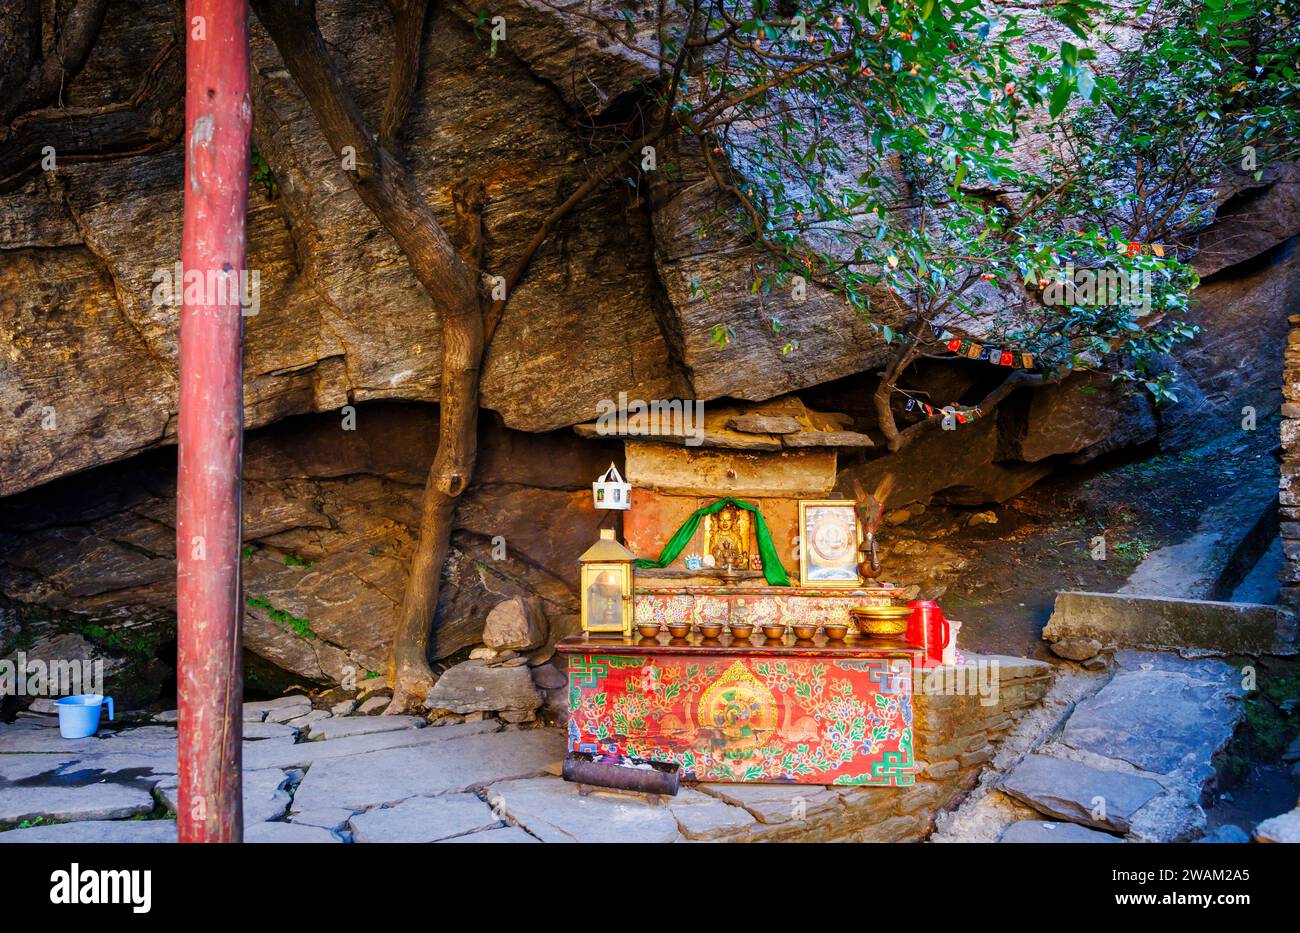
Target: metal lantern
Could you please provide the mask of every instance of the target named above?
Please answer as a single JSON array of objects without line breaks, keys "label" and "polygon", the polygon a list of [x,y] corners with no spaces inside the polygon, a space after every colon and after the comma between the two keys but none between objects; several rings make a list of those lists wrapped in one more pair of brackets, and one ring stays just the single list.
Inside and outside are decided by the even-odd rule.
[{"label": "metal lantern", "polygon": [[630,509],[630,502],[631,484],[625,481],[615,466],[612,462],[607,471],[592,483],[595,509],[626,510]]},{"label": "metal lantern", "polygon": [[601,529],[599,539],[579,559],[581,566],[581,618],[584,631],[590,633],[630,636],[632,630],[633,610],[633,562],[635,555],[616,539],[612,529]]}]

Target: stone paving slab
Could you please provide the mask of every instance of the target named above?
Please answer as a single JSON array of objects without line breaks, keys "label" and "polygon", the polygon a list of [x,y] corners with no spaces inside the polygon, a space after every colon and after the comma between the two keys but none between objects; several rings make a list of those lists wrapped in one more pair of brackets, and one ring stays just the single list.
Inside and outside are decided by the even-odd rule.
[{"label": "stone paving slab", "polygon": [[489,783],[537,775],[563,758],[566,744],[563,734],[555,730],[537,729],[468,736],[451,740],[436,740],[463,726],[449,726],[332,740],[324,743],[305,743],[305,747],[397,735],[433,736],[435,740],[419,745],[373,751],[367,754],[317,760],[310,768],[295,792],[295,808],[345,807],[355,810],[396,803],[406,798],[475,790]]},{"label": "stone paving slab", "polygon": [[999,843],[1029,843],[1033,844],[1056,843],[1124,843],[1123,839],[1107,833],[1066,822],[1047,822],[1035,820],[1026,820],[1010,824],[998,840]]},{"label": "stone paving slab", "polygon": [[497,829],[492,829],[467,835],[441,840],[439,844],[462,843],[503,843],[507,844],[526,843],[536,843],[540,841],[517,827],[510,826]]},{"label": "stone paving slab", "polygon": [[288,820],[294,823],[324,828],[333,831],[338,831],[346,827],[354,812],[349,809],[333,807],[326,807],[314,809],[289,812]]},{"label": "stone paving slab", "polygon": [[299,730],[291,725],[269,721],[243,724],[242,734],[244,740],[280,742],[284,744],[291,744],[296,740]]},{"label": "stone paving slab", "polygon": [[0,825],[17,823],[38,818],[73,821],[80,820],[113,820],[148,813],[154,809],[154,800],[149,788],[135,783],[95,783],[79,784],[71,782],[59,785],[30,785],[19,783],[0,787]]},{"label": "stone paving slab", "polygon": [[95,736],[72,740],[64,739],[59,734],[56,718],[47,723],[21,717],[11,724],[0,724],[0,753],[56,752],[61,753],[77,752],[88,753],[97,750],[102,740]]},{"label": "stone paving slab", "polygon": [[1238,698],[1223,683],[1200,680],[1186,672],[1155,670],[1121,671],[1096,694],[1078,704],[1060,736],[1061,743],[1075,749],[1125,761],[1143,770],[1164,775],[1179,771],[1198,783],[1210,777],[1212,757],[1229,742],[1241,714]]},{"label": "stone paving slab", "polygon": [[486,803],[473,794],[455,793],[434,797],[410,798],[393,807],[370,810],[352,817],[349,824],[355,843],[431,843],[458,836],[499,827],[500,823]]},{"label": "stone paving slab", "polygon": [[0,788],[7,782],[18,781],[44,773],[52,773],[79,760],[80,756],[75,754],[59,755],[48,753],[20,753],[16,754],[0,754]]},{"label": "stone paving slab", "polygon": [[651,805],[645,796],[596,791],[583,795],[578,786],[555,776],[493,783],[488,789],[487,796],[495,811],[504,815],[544,842],[655,843],[679,841],[681,837],[674,814],[667,806]]},{"label": "stone paving slab", "polygon": [[662,802],[670,809],[682,834],[688,839],[696,841],[720,839],[742,834],[758,822],[745,808],[732,805],[719,798],[683,786],[675,797],[664,797]]},{"label": "stone paving slab", "polygon": [[[1001,782],[998,789],[1044,814],[1091,827],[1127,832],[1135,813],[1163,792],[1163,787],[1154,780],[1116,771],[1103,771],[1081,763],[1032,753],[1025,757]],[[1104,803],[1104,814],[1098,800]]]},{"label": "stone paving slab", "polygon": [[699,791],[745,809],[760,822],[767,824],[780,824],[810,816],[838,805],[840,796],[834,789],[818,785],[782,785],[718,783],[696,785]]},{"label": "stone paving slab", "polygon": [[313,740],[320,738],[331,740],[356,735],[370,734],[424,727],[428,723],[424,718],[406,715],[388,716],[354,716],[331,718],[313,724],[310,733]]},{"label": "stone paving slab", "polygon": [[0,843],[57,843],[72,844],[97,843],[177,843],[177,826],[174,820],[94,820],[33,827],[0,832]]},{"label": "stone paving slab", "polygon": [[245,827],[244,842],[257,844],[268,843],[292,844],[307,843],[342,843],[338,836],[324,828],[284,822],[264,822]]},{"label": "stone paving slab", "polygon": [[1184,674],[1199,680],[1229,684],[1240,683],[1241,673],[1238,667],[1217,658],[1184,658],[1175,653],[1123,648],[1115,651],[1113,657],[1118,668],[1127,671],[1154,670]]},{"label": "stone paving slab", "polygon": [[309,730],[312,725],[318,722],[332,718],[334,714],[328,710],[321,710],[313,709],[305,714],[292,719],[286,720],[286,724],[300,730]]},{"label": "stone paving slab", "polygon": [[291,695],[269,700],[242,704],[245,712],[251,711],[264,713],[265,721],[273,723],[282,723],[288,720],[305,714],[313,708],[310,698],[302,695]]},{"label": "stone paving slab", "polygon": [[499,731],[502,725],[494,720],[459,724],[435,729],[404,729],[395,731],[351,736],[318,742],[303,742],[290,746],[277,745],[265,746],[260,743],[245,748],[244,766],[251,769],[307,767],[316,762],[361,756],[378,751],[411,746],[435,744]]},{"label": "stone paving slab", "polygon": [[[287,779],[283,771],[276,769],[246,770],[242,773],[243,796],[243,815],[245,825],[279,819],[286,811],[291,800],[290,794],[284,789]],[[170,811],[176,813],[178,805],[178,779],[168,778],[160,782],[155,789],[156,794]]]}]

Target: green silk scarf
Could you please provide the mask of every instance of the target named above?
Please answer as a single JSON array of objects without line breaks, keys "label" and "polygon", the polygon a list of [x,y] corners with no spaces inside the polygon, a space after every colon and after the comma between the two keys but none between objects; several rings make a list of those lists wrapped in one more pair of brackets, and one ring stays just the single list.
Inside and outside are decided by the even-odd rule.
[{"label": "green silk scarf", "polygon": [[635,561],[635,567],[645,569],[666,567],[674,561],[693,536],[702,518],[716,513],[731,503],[754,515],[756,537],[766,582],[772,586],[791,586],[788,576],[777,555],[776,549],[766,522],[758,507],[750,503],[728,497],[718,500],[694,512],[683,524],[665,546],[657,559],[640,558]]}]

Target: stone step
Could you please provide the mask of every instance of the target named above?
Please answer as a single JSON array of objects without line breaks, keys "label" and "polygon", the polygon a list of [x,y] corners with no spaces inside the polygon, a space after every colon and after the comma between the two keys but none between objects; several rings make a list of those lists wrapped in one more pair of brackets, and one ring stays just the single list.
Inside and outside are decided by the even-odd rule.
[{"label": "stone step", "polygon": [[1196,532],[1184,541],[1154,550],[1143,559],[1119,592],[1127,594],[1206,600],[1227,600],[1277,536],[1279,528],[1277,473],[1269,457],[1270,468],[1242,479],[1227,498],[1203,512]]},{"label": "stone step", "polygon": [[[998,787],[1003,793],[1047,816],[1148,841],[1189,841],[1204,834],[1207,819],[1201,804],[1218,783],[1217,766],[1244,715],[1240,673],[1233,665],[1215,658],[1188,660],[1173,654],[1122,649],[1115,653],[1117,672],[1100,690],[1078,701],[1058,733],[1015,766]],[[1020,828],[1016,835],[1030,836],[1030,828]]]},{"label": "stone step", "polygon": [[1053,843],[1122,843],[1126,840],[1112,834],[1066,822],[1048,822],[1036,820],[1024,820],[1012,824],[1004,830],[998,840],[999,843],[1028,843],[1032,844]]},{"label": "stone step", "polygon": [[1136,812],[1165,791],[1162,785],[1154,780],[1119,771],[1103,770],[1075,761],[1038,754],[1027,755],[998,785],[1002,791],[1043,814],[1089,827],[1122,833],[1129,832]]},{"label": "stone step", "polygon": [[1190,649],[1223,654],[1296,654],[1296,617],[1277,606],[1116,593],[1057,592],[1054,610],[1043,632],[1043,638],[1052,643],[1069,639],[1095,639],[1105,645],[1160,649]]}]

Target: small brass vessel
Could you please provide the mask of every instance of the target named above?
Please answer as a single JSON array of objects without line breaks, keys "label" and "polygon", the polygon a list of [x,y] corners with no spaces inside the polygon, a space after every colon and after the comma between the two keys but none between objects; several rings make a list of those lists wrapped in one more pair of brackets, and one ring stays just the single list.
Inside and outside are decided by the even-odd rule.
[{"label": "small brass vessel", "polygon": [[824,632],[829,640],[837,642],[844,640],[847,634],[849,626],[845,623],[834,623],[828,622],[823,625]]},{"label": "small brass vessel", "polygon": [[891,638],[900,636],[906,632],[908,621],[912,613],[912,608],[904,606],[880,606],[850,609],[850,616],[859,632],[872,637]]},{"label": "small brass vessel", "polygon": [[731,623],[730,630],[734,639],[741,640],[749,639],[755,627],[750,623]]},{"label": "small brass vessel", "polygon": [[813,638],[817,629],[817,625],[812,623],[797,623],[792,626],[797,639],[802,640],[809,640]]},{"label": "small brass vessel", "polygon": [[783,638],[786,632],[786,625],[778,623],[769,623],[762,626],[763,632],[766,638],[775,640]]},{"label": "small brass vessel", "polygon": [[685,638],[689,636],[691,629],[691,624],[686,622],[672,622],[668,624],[669,634],[674,638]]},{"label": "small brass vessel", "polygon": [[659,623],[638,623],[637,628],[638,633],[644,638],[656,638],[660,631]]},{"label": "small brass vessel", "polygon": [[721,634],[723,627],[722,622],[702,622],[699,627],[702,637],[706,639],[717,639]]}]

